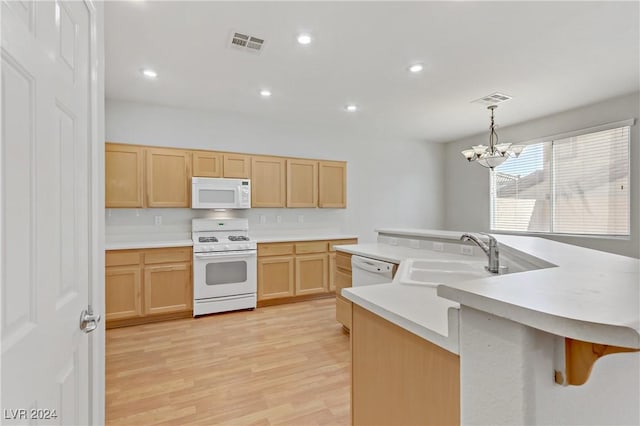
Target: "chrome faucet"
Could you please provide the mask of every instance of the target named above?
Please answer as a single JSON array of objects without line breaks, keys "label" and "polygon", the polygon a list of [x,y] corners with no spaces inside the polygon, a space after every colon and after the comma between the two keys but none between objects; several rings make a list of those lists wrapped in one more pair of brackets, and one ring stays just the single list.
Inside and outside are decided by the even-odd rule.
[{"label": "chrome faucet", "polygon": [[461,241],[472,241],[481,248],[488,257],[488,266],[485,267],[486,270],[492,273],[497,273],[500,271],[499,260],[499,255],[498,244],[495,238],[490,235],[485,233],[480,233],[488,237],[488,244],[485,243],[473,234],[465,233],[460,238]]}]

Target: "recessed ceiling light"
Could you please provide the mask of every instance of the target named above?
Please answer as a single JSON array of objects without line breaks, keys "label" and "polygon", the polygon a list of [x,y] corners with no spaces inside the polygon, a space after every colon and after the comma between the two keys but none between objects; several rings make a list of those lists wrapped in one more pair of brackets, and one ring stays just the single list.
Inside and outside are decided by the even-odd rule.
[{"label": "recessed ceiling light", "polygon": [[312,39],[310,35],[308,34],[299,34],[297,40],[299,44],[306,45],[311,43]]},{"label": "recessed ceiling light", "polygon": [[354,112],[358,110],[358,106],[354,104],[348,104],[345,106],[345,110],[349,112]]},{"label": "recessed ceiling light", "polygon": [[158,74],[157,73],[156,71],[149,69],[143,69],[142,72],[143,75],[148,78],[156,78]]},{"label": "recessed ceiling light", "polygon": [[270,97],[272,93],[271,92],[271,91],[267,89],[263,89],[260,91],[260,95],[263,97]]},{"label": "recessed ceiling light", "polygon": [[421,64],[412,64],[408,69],[409,71],[413,73],[417,73],[423,70],[423,65]]}]

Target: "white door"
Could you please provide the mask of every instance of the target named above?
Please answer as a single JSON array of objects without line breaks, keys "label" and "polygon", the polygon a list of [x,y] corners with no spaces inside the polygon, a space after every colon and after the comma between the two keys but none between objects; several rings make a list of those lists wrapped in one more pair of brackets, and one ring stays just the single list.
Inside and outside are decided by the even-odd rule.
[{"label": "white door", "polygon": [[91,160],[95,146],[95,75],[95,8],[90,2],[37,1],[10,1],[2,0],[1,83],[2,112],[1,191],[0,201],[2,270],[1,329],[1,423],[6,424],[57,424],[74,425],[90,423],[90,403],[92,396],[89,384],[90,359],[89,341],[93,337],[79,329],[80,312],[88,305],[91,268],[90,261],[95,252],[93,248],[91,189]]}]

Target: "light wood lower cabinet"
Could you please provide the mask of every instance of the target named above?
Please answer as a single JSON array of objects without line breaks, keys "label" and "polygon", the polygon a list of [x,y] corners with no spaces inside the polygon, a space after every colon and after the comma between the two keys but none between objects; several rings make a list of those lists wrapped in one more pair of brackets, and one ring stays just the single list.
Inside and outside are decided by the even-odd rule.
[{"label": "light wood lower cabinet", "polygon": [[193,299],[191,291],[191,263],[179,263],[175,264],[144,266],[144,310],[145,314],[163,314],[187,311],[192,309]]},{"label": "light wood lower cabinet", "polygon": [[110,328],[175,318],[192,316],[193,293],[192,278],[192,265],[191,261],[192,251],[190,247],[136,250],[114,250],[106,252],[105,291],[105,311],[106,327]]},{"label": "light wood lower cabinet", "polygon": [[106,304],[105,317],[106,321],[117,320],[140,317],[143,315],[141,299],[142,283],[142,277],[140,265],[130,265],[128,266],[112,266],[106,268],[105,285],[105,306]]},{"label": "light wood lower cabinet", "polygon": [[328,240],[274,243],[258,243],[258,306],[296,301],[329,296],[333,294],[334,288],[333,280],[334,260],[336,256],[334,246],[340,244],[357,244],[356,238],[346,240]]},{"label": "light wood lower cabinet", "polygon": [[264,300],[288,297],[294,296],[294,256],[275,256],[273,257],[258,257],[258,300]]},{"label": "light wood lower cabinet", "polygon": [[347,288],[352,286],[351,259],[351,254],[343,252],[335,252],[335,268],[333,271],[334,281],[336,296],[336,320],[342,324],[348,331],[351,326],[351,321],[352,311],[351,313],[352,302],[342,297],[341,292],[343,288]]},{"label": "light wood lower cabinet", "polygon": [[352,425],[460,425],[460,369],[459,356],[448,351],[397,326],[359,306],[354,305],[353,309],[351,333],[352,375],[352,392],[351,405]]},{"label": "light wood lower cabinet", "polygon": [[325,252],[320,254],[309,254],[296,256],[296,270],[295,291],[296,295],[303,295],[320,293],[324,293],[328,292],[328,256]]}]

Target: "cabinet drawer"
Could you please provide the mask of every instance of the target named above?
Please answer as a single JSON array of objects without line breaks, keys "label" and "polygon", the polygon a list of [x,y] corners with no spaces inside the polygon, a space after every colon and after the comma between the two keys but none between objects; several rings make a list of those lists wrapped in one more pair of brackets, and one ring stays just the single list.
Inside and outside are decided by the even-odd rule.
[{"label": "cabinet drawer", "polygon": [[352,303],[340,297],[336,297],[336,320],[344,325],[343,326],[349,329],[351,328],[352,310]]},{"label": "cabinet drawer", "polygon": [[279,243],[275,244],[258,244],[258,256],[267,256],[288,255],[294,253],[294,245],[290,243]]},{"label": "cabinet drawer", "polygon": [[357,244],[357,239],[348,239],[346,240],[338,240],[330,241],[329,244],[329,250],[330,252],[334,252],[335,250],[334,246],[339,245],[346,245]]},{"label": "cabinet drawer", "polygon": [[165,248],[146,250],[144,253],[144,264],[150,264],[168,263],[179,262],[186,262],[191,261],[192,255],[192,248]]},{"label": "cabinet drawer", "polygon": [[346,253],[342,252],[336,252],[336,267],[342,269],[349,271],[351,271],[351,254]]},{"label": "cabinet drawer", "polygon": [[136,250],[115,250],[111,251],[107,251],[105,255],[105,267],[113,266],[136,265],[141,264],[141,252]]},{"label": "cabinet drawer", "polygon": [[316,241],[313,242],[296,243],[295,248],[297,254],[318,253],[322,253],[327,251],[328,243],[325,241]]}]

